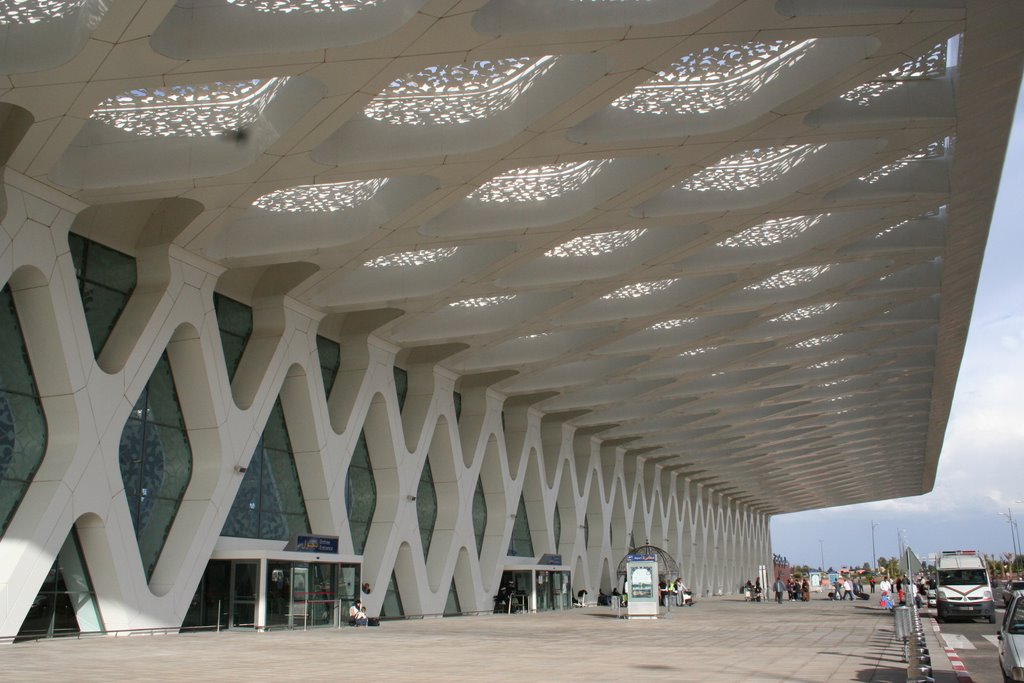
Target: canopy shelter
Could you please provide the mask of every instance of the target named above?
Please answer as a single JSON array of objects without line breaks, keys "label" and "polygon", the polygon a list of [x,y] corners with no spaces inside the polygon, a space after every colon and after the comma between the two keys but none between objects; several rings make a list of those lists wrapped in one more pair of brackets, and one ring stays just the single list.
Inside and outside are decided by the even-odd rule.
[{"label": "canopy shelter", "polygon": [[621,579],[625,577],[627,573],[627,564],[628,558],[632,555],[654,555],[657,557],[659,572],[665,576],[672,577],[679,577],[679,566],[675,559],[664,549],[651,545],[643,545],[629,550],[619,563],[617,571],[617,576]]}]

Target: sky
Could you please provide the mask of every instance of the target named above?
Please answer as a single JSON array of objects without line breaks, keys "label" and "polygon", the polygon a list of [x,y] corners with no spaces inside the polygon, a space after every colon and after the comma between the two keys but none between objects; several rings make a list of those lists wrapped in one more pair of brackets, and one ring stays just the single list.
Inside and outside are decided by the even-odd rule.
[{"label": "sky", "polygon": [[1011,527],[1005,514],[1010,513],[1018,524],[1018,539],[1024,539],[1024,261],[1024,107],[1024,97],[1018,95],[1016,112],[977,291],[973,314],[933,491],[921,496],[775,516],[771,524],[773,552],[785,556],[792,565],[827,566],[860,566],[872,559],[872,528],[877,556],[898,556],[900,536],[921,557],[944,550],[973,549],[993,555],[1012,551]]}]

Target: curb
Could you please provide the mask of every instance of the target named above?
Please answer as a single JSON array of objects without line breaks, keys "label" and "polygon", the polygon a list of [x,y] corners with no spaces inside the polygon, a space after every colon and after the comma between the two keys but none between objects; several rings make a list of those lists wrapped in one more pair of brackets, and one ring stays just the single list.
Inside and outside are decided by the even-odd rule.
[{"label": "curb", "polygon": [[[958,683],[974,683],[973,679],[962,660],[957,654],[954,648],[943,645],[943,649],[948,659],[957,678]],[[937,621],[933,617],[932,622],[933,630],[937,636],[941,636],[941,630]],[[944,642],[940,637],[940,642]]]}]

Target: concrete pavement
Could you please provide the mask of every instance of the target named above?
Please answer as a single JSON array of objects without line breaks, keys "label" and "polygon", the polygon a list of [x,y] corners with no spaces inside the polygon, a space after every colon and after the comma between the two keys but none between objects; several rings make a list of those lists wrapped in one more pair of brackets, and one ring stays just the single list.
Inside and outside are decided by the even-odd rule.
[{"label": "concrete pavement", "polygon": [[[905,683],[906,675],[899,645],[893,639],[893,618],[872,602],[836,603],[816,597],[808,603],[745,603],[741,597],[701,598],[694,608],[675,608],[665,619],[640,621],[616,619],[614,608],[590,607],[561,612],[384,622],[381,627],[259,633],[241,631],[179,635],[139,635],[46,641],[0,646],[0,670],[4,681],[295,681],[378,680],[419,681],[541,680],[554,681],[672,680],[676,681],[830,683],[838,682]],[[954,683],[957,679],[931,628],[926,628],[937,683]]]}]

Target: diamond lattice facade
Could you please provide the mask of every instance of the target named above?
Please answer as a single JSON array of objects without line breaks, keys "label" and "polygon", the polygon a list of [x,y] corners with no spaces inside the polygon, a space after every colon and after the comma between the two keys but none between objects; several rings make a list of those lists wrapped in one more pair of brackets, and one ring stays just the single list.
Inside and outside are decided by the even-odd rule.
[{"label": "diamond lattice facade", "polygon": [[175,4],[82,2],[3,2],[0,82],[0,283],[0,638],[177,627],[290,628],[336,624],[362,593],[372,614],[391,616],[490,611],[508,581],[522,588],[528,609],[560,609],[578,589],[611,591],[624,553],[647,542],[670,552],[684,581],[699,594],[733,591],[772,557],[769,521],[775,514],[925,493],[933,487],[1021,75],[1024,9],[1018,1],[868,3],[755,0],[750,2],[318,0],[180,0]]}]

